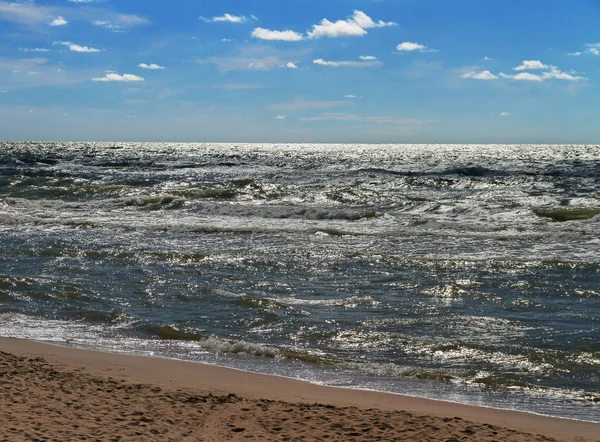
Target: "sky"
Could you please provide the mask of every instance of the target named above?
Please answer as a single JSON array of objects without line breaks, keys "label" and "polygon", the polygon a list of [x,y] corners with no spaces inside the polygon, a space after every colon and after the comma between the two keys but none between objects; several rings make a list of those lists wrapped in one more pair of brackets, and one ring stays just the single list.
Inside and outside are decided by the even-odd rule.
[{"label": "sky", "polygon": [[0,0],[0,140],[244,142],[408,143],[600,143],[600,0],[120,0]]}]

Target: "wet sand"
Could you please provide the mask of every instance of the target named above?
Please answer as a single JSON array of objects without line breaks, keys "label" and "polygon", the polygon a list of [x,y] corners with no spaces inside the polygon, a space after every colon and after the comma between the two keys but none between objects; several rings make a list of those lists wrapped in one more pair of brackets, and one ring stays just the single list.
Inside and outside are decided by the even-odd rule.
[{"label": "wet sand", "polygon": [[0,440],[15,441],[27,440],[176,441],[377,441],[549,441],[553,440],[600,441],[600,424],[552,418],[525,413],[491,409],[383,393],[324,387],[300,381],[189,362],[82,350],[23,340],[0,338]]}]

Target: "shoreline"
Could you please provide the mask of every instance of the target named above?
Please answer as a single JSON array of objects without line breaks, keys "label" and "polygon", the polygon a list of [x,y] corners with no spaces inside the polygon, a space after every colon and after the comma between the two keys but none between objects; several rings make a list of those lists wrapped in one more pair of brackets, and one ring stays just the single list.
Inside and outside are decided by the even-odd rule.
[{"label": "shoreline", "polygon": [[[433,421],[429,436],[423,433],[424,440],[438,440],[436,431],[443,431],[457,417],[468,427],[473,424],[482,426],[482,430],[492,427],[506,430],[514,440],[520,440],[515,432],[529,433],[562,440],[581,441],[600,441],[600,424],[591,422],[551,417],[530,413],[481,407],[390,393],[322,386],[295,379],[255,373],[194,362],[135,355],[110,353],[13,338],[0,338],[0,351],[23,358],[24,363],[37,364],[36,358],[41,358],[59,373],[68,373],[70,377],[77,378],[80,373],[110,382],[117,381],[135,385],[143,385],[171,393],[180,392],[225,397],[235,396],[251,402],[272,401],[303,410],[310,403],[314,407],[332,407],[336,412],[359,409],[361,417],[374,413],[406,413],[424,416]],[[481,433],[466,440],[488,440]],[[24,369],[24,373],[35,378],[36,369]],[[80,385],[84,389],[90,381],[87,377]],[[243,415],[248,412],[238,410],[234,417]],[[265,431],[257,427],[256,432]],[[315,436],[321,429],[315,429]],[[470,435],[463,431],[462,436]],[[268,433],[273,437],[278,434]]]}]

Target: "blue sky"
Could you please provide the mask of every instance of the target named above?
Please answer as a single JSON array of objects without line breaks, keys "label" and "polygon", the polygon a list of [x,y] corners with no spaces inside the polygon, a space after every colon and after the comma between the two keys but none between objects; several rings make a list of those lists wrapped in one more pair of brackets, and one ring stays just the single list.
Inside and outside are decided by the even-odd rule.
[{"label": "blue sky", "polygon": [[291,142],[490,143],[600,143],[600,0],[198,0],[38,0],[0,1],[0,140],[65,140]]}]

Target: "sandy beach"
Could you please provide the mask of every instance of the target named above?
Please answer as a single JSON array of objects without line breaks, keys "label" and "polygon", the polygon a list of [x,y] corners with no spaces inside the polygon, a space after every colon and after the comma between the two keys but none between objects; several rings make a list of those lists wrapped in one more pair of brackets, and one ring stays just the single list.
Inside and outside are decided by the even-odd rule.
[{"label": "sandy beach", "polygon": [[92,440],[111,441],[122,440],[193,441],[253,440],[292,441],[360,441],[364,440],[423,441],[547,441],[553,440],[600,441],[600,424],[550,418],[524,413],[483,408],[382,393],[324,387],[294,380],[181,361],[89,351],[15,339],[0,338],[0,439],[8,441],[33,440]]}]

